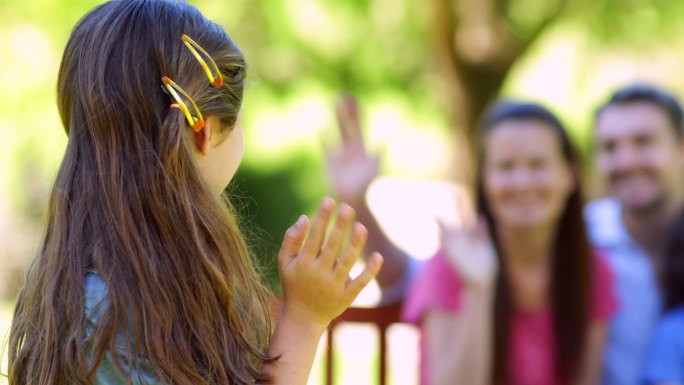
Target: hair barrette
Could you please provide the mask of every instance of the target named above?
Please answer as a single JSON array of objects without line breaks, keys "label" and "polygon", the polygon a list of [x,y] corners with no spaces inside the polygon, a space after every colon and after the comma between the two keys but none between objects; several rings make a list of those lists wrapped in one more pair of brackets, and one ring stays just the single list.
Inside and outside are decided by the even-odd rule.
[{"label": "hair barrette", "polygon": [[[194,101],[183,89],[167,76],[162,76],[163,89],[175,99],[177,103],[172,104],[171,107],[182,110],[188,122],[195,132],[199,132],[204,126],[204,119],[199,109]],[[200,64],[204,70],[212,86],[216,88],[220,87],[223,83],[223,77],[216,63],[204,49],[187,35],[183,34],[181,37],[183,42]],[[178,92],[190,101],[197,116],[193,116],[187,106],[181,98]],[[198,50],[207,57],[216,73],[215,77],[211,70],[198,51]]]},{"label": "hair barrette", "polygon": [[[179,86],[167,76],[162,76],[162,82],[167,91],[175,99],[177,103],[171,105],[171,107],[181,109],[184,113],[188,122],[195,132],[199,132],[204,126],[204,119],[199,109],[192,98]],[[178,92],[179,92],[190,101],[195,111],[197,116],[195,117],[191,114],[186,104],[182,100]]]},{"label": "hair barrette", "polygon": [[[223,77],[216,63],[206,51],[198,44],[187,35],[183,33],[182,40],[198,61],[204,70],[207,75],[211,84],[216,88],[220,87],[223,83]],[[213,68],[216,72],[216,76],[213,75],[212,72],[207,64],[197,51],[198,50],[208,58]]]}]

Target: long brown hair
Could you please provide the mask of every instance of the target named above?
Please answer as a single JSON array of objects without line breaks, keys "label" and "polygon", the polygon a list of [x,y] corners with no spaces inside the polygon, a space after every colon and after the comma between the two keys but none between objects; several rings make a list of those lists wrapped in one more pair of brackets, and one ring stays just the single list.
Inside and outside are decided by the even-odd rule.
[{"label": "long brown hair", "polygon": [[[242,102],[246,65],[242,54],[221,27],[207,20],[197,9],[182,2],[162,0],[112,0],[93,9],[77,23],[65,49],[58,78],[58,107],[69,141],[49,202],[44,238],[18,298],[9,342],[9,383],[15,385],[90,384],[99,363],[108,352],[123,376],[134,382],[129,370],[141,368],[141,356],[150,361],[165,384],[250,384],[262,380],[260,374],[272,328],[266,301],[267,292],[261,283],[231,209],[207,187],[195,164],[193,134],[180,111],[169,107],[173,100],[161,90],[163,74],[172,78],[192,96],[204,116],[217,116],[228,130],[234,126]],[[84,276],[94,270],[108,287],[108,306],[88,339],[84,309]],[[213,56],[226,82],[214,89],[196,60],[180,39],[185,32]],[[124,358],[114,353],[117,332],[129,337]]]},{"label": "long brown hair", "polygon": [[[576,377],[584,350],[589,322],[589,292],[592,260],[591,251],[582,214],[583,200],[578,184],[570,194],[560,220],[553,246],[551,286],[550,294],[556,344],[556,357],[555,368],[556,378],[564,384],[571,383]],[[558,119],[547,109],[537,104],[511,101],[500,101],[492,106],[485,114],[479,131],[478,144],[480,157],[478,161],[477,198],[478,211],[486,220],[490,228],[501,268],[498,273],[494,307],[495,321],[493,379],[496,384],[506,384],[508,371],[506,358],[510,355],[510,328],[514,307],[511,295],[511,285],[505,273],[505,259],[501,257],[505,251],[500,246],[497,224],[485,196],[483,177],[483,165],[486,154],[485,142],[487,137],[500,123],[511,120],[526,121],[539,121],[552,130],[558,139],[564,160],[576,172],[576,179],[579,179],[579,159],[564,128]]]}]

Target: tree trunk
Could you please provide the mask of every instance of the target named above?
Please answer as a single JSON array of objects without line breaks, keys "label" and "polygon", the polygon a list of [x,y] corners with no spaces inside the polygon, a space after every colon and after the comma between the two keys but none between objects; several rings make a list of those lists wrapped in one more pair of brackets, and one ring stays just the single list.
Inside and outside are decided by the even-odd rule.
[{"label": "tree trunk", "polygon": [[451,119],[455,154],[452,177],[458,182],[472,188],[474,180],[474,149],[473,140],[479,120],[486,109],[498,96],[504,81],[515,63],[550,22],[558,18],[564,10],[567,1],[559,0],[556,7],[548,14],[540,18],[540,23],[524,35],[512,30],[511,24],[506,15],[507,1],[495,0],[433,0],[432,21],[431,26],[435,52],[433,65],[443,80],[443,87],[438,91],[441,95],[443,109]]}]

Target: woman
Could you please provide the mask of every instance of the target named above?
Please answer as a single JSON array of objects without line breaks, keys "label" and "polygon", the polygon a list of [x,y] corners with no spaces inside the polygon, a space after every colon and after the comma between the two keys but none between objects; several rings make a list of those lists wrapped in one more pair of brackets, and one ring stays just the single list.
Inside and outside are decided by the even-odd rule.
[{"label": "woman", "polygon": [[478,139],[478,162],[477,203],[480,223],[471,231],[444,229],[442,248],[427,264],[409,292],[403,315],[405,319],[421,327],[423,352],[421,368],[422,383],[431,385],[453,383],[484,384],[533,384],[538,385],[597,384],[607,320],[614,310],[609,271],[600,259],[592,256],[582,216],[582,202],[578,181],[579,162],[566,132],[556,117],[540,105],[509,101],[497,103],[485,115]]},{"label": "woman", "polygon": [[599,258],[593,257],[585,233],[579,184],[579,160],[562,125],[554,115],[540,105],[509,101],[496,104],[485,115],[478,139],[478,163],[477,206],[480,220],[468,219],[467,208],[460,204],[464,222],[472,222],[470,232],[443,227],[441,251],[423,267],[387,239],[365,203],[364,196],[370,182],[378,173],[378,160],[365,151],[360,130],[357,105],[352,98],[344,98],[337,110],[344,147],[329,153],[329,169],[334,193],[354,206],[371,234],[367,246],[384,254],[386,263],[378,278],[385,301],[395,301],[405,296],[404,320],[420,325],[422,332],[421,384],[593,384],[597,382],[607,319],[615,309],[609,270]]}]

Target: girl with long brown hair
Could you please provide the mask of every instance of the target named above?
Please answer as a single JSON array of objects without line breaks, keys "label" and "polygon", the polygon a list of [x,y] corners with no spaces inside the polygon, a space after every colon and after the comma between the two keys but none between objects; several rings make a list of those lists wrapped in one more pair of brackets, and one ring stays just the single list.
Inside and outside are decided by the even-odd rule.
[{"label": "girl with long brown hair", "polygon": [[[354,210],[342,203],[333,221],[336,203],[326,198],[311,221],[304,215],[287,231],[278,257],[283,290],[283,307],[274,329],[270,317],[268,298],[239,229],[235,215],[221,194],[243,158],[241,112],[246,66],[243,55],[220,26],[207,20],[196,8],[173,0],[113,0],[92,9],[74,28],[63,55],[58,80],[58,107],[69,142],[50,197],[44,238],[18,298],[9,341],[9,381],[10,385],[115,384],[249,384],[260,383],[305,384],[319,339],[330,321],[344,310],[379,270],[383,260],[377,253],[354,280],[348,273],[364,246],[367,230],[354,220]],[[332,232],[326,237],[327,223],[334,222]]]}]

